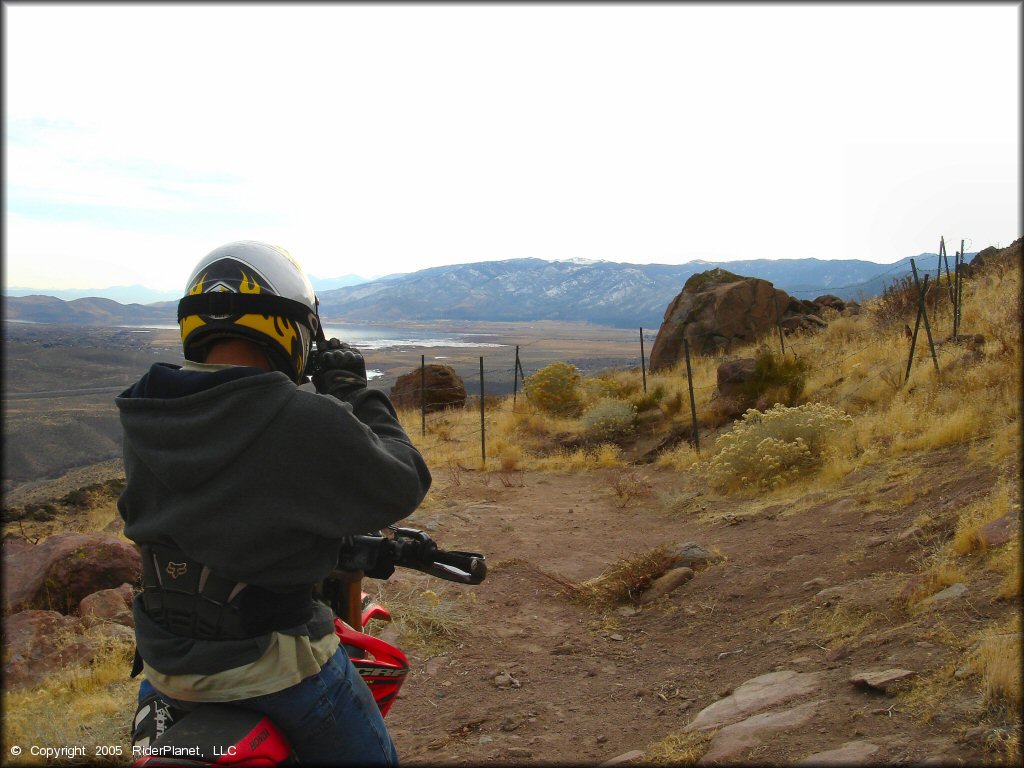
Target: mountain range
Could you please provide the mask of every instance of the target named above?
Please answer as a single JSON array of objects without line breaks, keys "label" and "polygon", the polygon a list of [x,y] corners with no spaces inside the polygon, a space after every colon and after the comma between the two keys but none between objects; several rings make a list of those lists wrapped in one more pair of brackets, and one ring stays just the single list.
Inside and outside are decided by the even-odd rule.
[{"label": "mountain range", "polygon": [[[691,275],[719,267],[740,275],[763,278],[798,298],[809,299],[828,293],[847,300],[861,300],[879,294],[886,285],[910,272],[910,257],[888,265],[863,260],[765,259],[725,262],[693,261],[681,265],[637,264],[587,260],[553,261],[531,258],[441,266],[333,288],[331,278],[315,280],[322,316],[326,321],[377,322],[448,320],[487,321],[525,321],[548,320],[577,321],[620,327],[659,327],[666,308]],[[125,304],[103,297],[78,298],[68,301],[52,296],[6,296],[4,319],[37,322],[100,325],[175,324],[175,300],[144,304]],[[913,256],[919,271],[935,273],[938,256],[932,252]],[[351,283],[363,278],[348,276],[334,280]]]}]

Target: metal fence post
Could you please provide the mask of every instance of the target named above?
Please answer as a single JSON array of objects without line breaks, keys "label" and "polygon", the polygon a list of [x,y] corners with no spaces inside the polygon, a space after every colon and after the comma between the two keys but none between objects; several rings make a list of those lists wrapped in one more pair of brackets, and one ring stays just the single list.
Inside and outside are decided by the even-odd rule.
[{"label": "metal fence post", "polygon": [[699,431],[695,406],[694,394],[689,347],[688,342],[684,337],[684,348],[690,400],[694,447],[699,457]]},{"label": "metal fence post", "polygon": [[515,362],[513,370],[513,410],[515,410],[517,397],[518,385],[519,354],[519,345],[517,345],[515,352]]},{"label": "metal fence post", "polygon": [[918,294],[919,316],[923,319],[931,353],[936,371],[939,370],[934,344],[930,329],[930,325],[927,314],[926,303],[926,293],[929,276],[926,273],[923,285],[919,281],[916,265],[913,258],[911,260],[911,265]]},{"label": "metal fence post", "polygon": [[773,307],[775,311],[776,324],[779,336],[782,355],[784,359],[786,353],[785,350],[784,337],[781,325],[781,322],[779,314],[777,301],[775,297],[773,297]]},{"label": "metal fence post", "polygon": [[480,369],[480,408],[481,430],[481,449],[482,463],[486,469],[485,427],[485,396],[484,373],[484,359],[482,355],[479,359]]},{"label": "metal fence post", "polygon": [[646,395],[647,392],[647,381],[644,344],[643,329],[641,326],[640,331],[640,343],[642,376],[643,384],[643,390]]}]

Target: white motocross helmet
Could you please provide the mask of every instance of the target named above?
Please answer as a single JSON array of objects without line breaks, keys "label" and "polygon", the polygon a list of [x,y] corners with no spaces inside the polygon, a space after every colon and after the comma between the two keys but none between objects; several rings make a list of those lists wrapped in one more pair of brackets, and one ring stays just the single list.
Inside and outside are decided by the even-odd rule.
[{"label": "white motocross helmet", "polygon": [[301,382],[314,339],[321,335],[317,298],[305,273],[291,255],[282,248],[257,241],[239,241],[224,245],[212,251],[199,262],[188,279],[185,296],[178,304],[178,316],[185,359],[203,363],[208,343],[221,338],[244,338],[260,344],[274,367],[290,376],[297,384]]}]

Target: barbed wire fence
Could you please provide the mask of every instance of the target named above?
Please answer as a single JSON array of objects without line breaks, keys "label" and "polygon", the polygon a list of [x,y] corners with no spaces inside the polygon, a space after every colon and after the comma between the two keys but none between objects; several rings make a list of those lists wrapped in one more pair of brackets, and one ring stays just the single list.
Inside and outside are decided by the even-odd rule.
[{"label": "barbed wire fence", "polygon": [[[428,383],[428,364],[425,355],[421,355],[418,393],[422,435],[433,432],[452,442],[479,442],[481,462],[486,467],[488,422],[497,416],[508,395],[507,388],[511,379],[511,402],[504,406],[516,413],[529,375],[552,362],[573,362],[532,354],[524,363],[524,353],[539,342],[535,341],[508,346],[505,360],[495,364],[494,355],[478,357],[475,366],[458,374],[462,385]],[[940,313],[937,297],[942,291],[935,291],[936,298],[929,312],[925,300],[932,274],[926,273],[922,281],[914,259],[910,260],[917,306],[916,326],[925,325],[932,364],[939,371],[938,354],[932,334],[933,323],[939,319],[952,325],[951,339],[958,339],[963,293],[963,242],[955,255],[951,271],[943,238],[940,243],[936,282],[944,275],[949,311]],[[694,384],[692,356],[688,341],[684,337],[683,348],[692,442],[696,453],[700,453],[700,429],[697,400],[718,389],[718,382],[701,385]],[[909,381],[915,359],[922,357],[917,352],[918,326],[910,336],[910,347],[905,375],[898,380],[889,366],[881,368],[838,397],[839,402],[852,401],[866,387],[881,380],[896,389]],[[793,330],[787,336],[777,316],[774,331],[760,341],[767,345],[776,333],[783,358],[788,354],[811,365],[809,372],[815,372],[814,361],[801,346],[808,336]],[[647,351],[656,339],[657,333],[640,327],[636,356],[630,364],[600,369],[594,372],[640,368],[643,393],[647,394],[649,362]],[[817,293],[829,290],[850,290],[876,283],[879,278],[907,265],[900,263],[866,281],[852,285],[798,289],[787,293]],[[883,339],[874,339],[828,364],[833,371],[843,368],[848,361],[887,342]],[[465,409],[479,408],[479,426],[470,426],[450,418],[451,406],[459,402]],[[558,341],[625,344],[624,332],[617,336],[558,337]],[[721,431],[721,425],[706,431],[706,437],[713,437]]]}]

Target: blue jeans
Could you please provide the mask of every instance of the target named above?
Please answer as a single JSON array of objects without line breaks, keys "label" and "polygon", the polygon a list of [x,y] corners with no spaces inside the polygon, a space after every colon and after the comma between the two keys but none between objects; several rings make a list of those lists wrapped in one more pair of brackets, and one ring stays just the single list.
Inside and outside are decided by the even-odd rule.
[{"label": "blue jeans", "polygon": [[[259,712],[268,716],[287,736],[300,762],[313,765],[398,765],[397,754],[379,709],[371,693],[352,664],[343,648],[339,649],[319,673],[279,692],[231,702],[232,705]],[[199,704],[178,701],[165,696],[165,700],[173,706],[185,709],[194,709]],[[145,679],[140,686],[139,701],[156,691]]]}]

